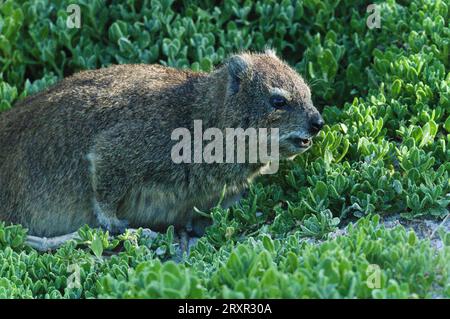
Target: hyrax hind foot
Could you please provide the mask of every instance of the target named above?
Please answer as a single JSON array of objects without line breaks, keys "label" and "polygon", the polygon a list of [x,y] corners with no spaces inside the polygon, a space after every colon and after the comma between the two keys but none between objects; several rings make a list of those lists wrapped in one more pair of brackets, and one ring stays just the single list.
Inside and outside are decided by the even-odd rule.
[{"label": "hyrax hind foot", "polygon": [[105,224],[101,224],[102,227],[109,231],[110,234],[114,234],[115,235],[124,233],[127,228],[129,224],[127,220],[122,220],[115,218],[110,218],[108,222]]},{"label": "hyrax hind foot", "polygon": [[105,230],[109,231],[110,234],[121,234],[125,232],[129,225],[129,222],[126,220],[119,219],[115,216],[107,215],[104,213],[97,210],[94,212],[96,213],[97,221],[101,228],[105,229]]},{"label": "hyrax hind foot", "polygon": [[102,206],[98,201],[94,201],[94,213],[96,217],[98,224],[104,229],[110,232],[110,234],[121,234],[125,231],[129,224],[127,220],[118,219],[113,211],[109,206],[104,204]]},{"label": "hyrax hind foot", "polygon": [[189,256],[191,250],[196,244],[199,239],[199,237],[190,236],[187,230],[183,229],[178,234],[176,241],[178,241],[179,246],[177,255],[177,259],[180,260],[185,256],[182,255],[186,254],[186,256]]}]

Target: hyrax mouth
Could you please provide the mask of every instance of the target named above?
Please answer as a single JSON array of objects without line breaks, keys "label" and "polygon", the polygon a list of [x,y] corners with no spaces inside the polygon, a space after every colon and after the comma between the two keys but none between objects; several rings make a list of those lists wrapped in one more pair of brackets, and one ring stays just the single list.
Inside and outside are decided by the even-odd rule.
[{"label": "hyrax mouth", "polygon": [[295,146],[301,148],[307,148],[311,146],[312,144],[312,139],[310,138],[303,138],[297,136],[293,136],[288,138],[288,140]]}]

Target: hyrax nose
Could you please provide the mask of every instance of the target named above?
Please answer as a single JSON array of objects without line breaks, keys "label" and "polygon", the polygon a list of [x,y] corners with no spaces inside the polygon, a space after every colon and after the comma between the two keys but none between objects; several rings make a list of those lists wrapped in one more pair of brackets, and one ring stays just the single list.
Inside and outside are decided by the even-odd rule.
[{"label": "hyrax nose", "polygon": [[310,131],[312,134],[316,134],[323,128],[324,124],[325,124],[323,119],[320,114],[316,114],[311,118],[310,125]]}]

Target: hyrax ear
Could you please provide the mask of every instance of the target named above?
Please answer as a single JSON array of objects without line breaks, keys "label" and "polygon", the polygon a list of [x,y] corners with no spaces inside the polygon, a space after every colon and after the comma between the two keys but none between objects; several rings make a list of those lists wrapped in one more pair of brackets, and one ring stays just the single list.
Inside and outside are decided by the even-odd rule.
[{"label": "hyrax ear", "polygon": [[274,49],[270,47],[266,47],[264,53],[269,56],[274,58],[278,59],[278,57],[275,50]]},{"label": "hyrax ear", "polygon": [[229,78],[228,79],[228,93],[231,95],[238,93],[243,79],[249,75],[251,71],[250,69],[251,65],[249,56],[246,54],[242,54],[240,55],[235,55],[229,58],[228,62],[227,62]]}]

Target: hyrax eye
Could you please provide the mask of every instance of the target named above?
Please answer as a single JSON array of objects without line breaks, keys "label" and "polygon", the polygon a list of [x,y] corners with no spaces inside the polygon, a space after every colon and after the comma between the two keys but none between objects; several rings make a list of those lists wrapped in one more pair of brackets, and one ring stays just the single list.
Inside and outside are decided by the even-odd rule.
[{"label": "hyrax eye", "polygon": [[281,109],[286,107],[287,105],[287,100],[283,96],[275,95],[276,96],[272,96],[270,100],[272,107],[274,107],[276,109]]}]

